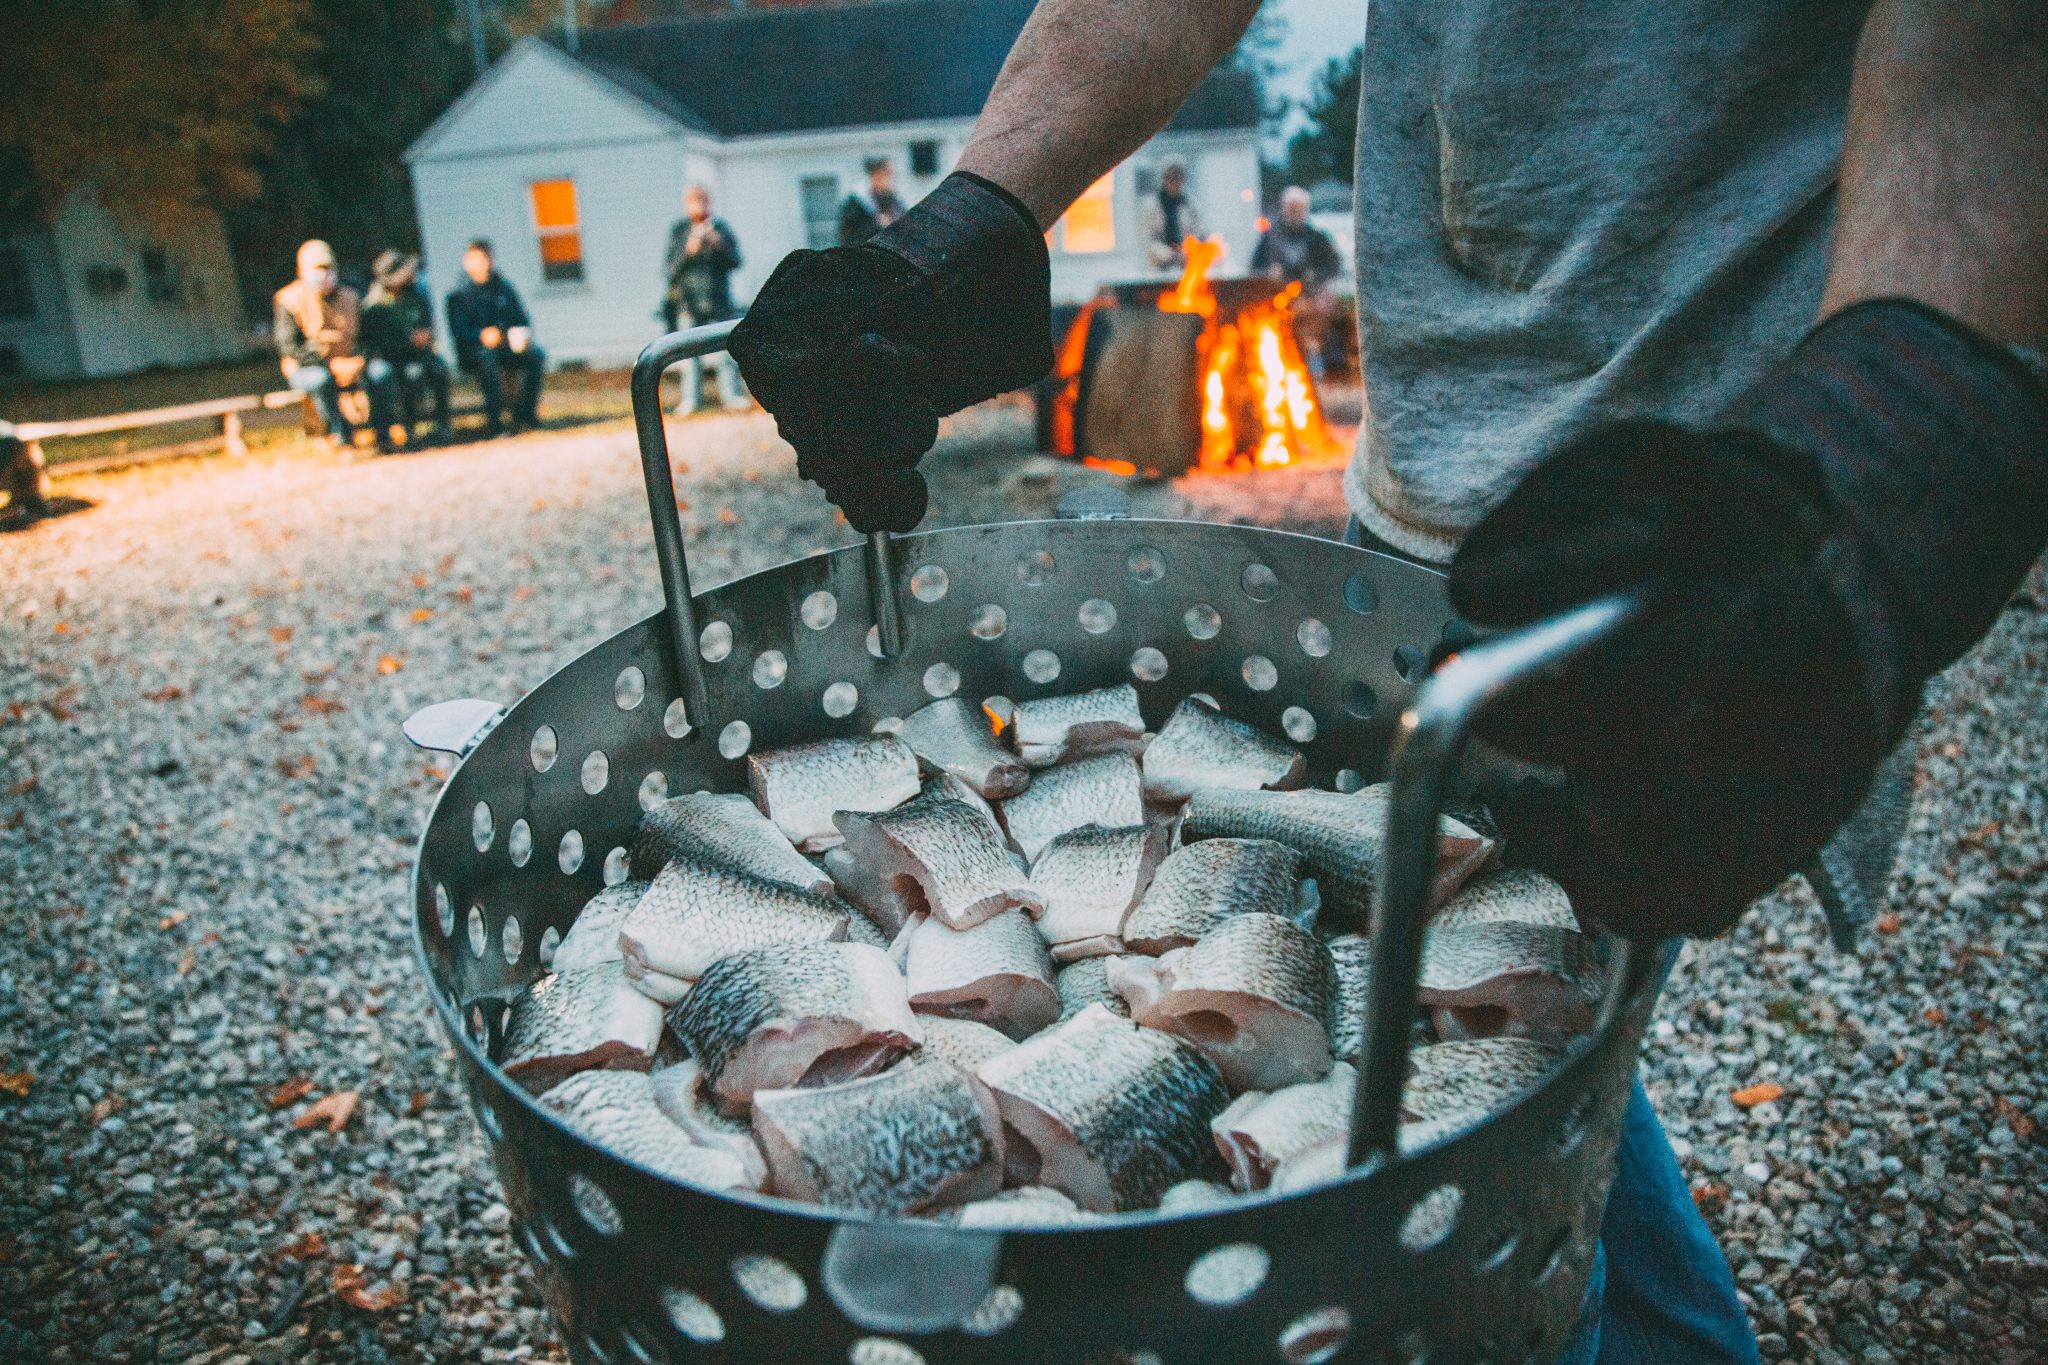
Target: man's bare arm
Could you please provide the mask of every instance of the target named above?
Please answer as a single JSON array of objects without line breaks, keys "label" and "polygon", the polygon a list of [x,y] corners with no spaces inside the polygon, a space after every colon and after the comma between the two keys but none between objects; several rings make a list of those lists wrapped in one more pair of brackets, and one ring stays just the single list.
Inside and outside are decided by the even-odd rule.
[{"label": "man's bare arm", "polygon": [[1824,318],[1866,297],[1905,296],[1924,302],[2005,343],[2048,347],[2048,0],[1880,0],[1869,15],[1857,53],[1843,161],[1837,228],[1822,309]]},{"label": "man's bare arm", "polygon": [[957,166],[1010,190],[1033,214],[1047,228],[1085,189],[1163,127],[1207,73],[1235,45],[1259,7],[1256,0],[1041,0],[1012,48]]}]

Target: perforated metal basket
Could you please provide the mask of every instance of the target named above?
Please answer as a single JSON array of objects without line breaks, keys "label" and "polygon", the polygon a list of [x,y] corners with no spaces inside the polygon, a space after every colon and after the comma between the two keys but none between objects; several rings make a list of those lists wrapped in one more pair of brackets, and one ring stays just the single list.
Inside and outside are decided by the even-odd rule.
[{"label": "perforated metal basket", "polygon": [[[1414,1155],[1391,1157],[1435,819],[1470,714],[1491,695],[1588,641],[1624,613],[1608,602],[1534,632],[1465,649],[1417,697],[1432,647],[1459,634],[1435,572],[1304,535],[1220,525],[1104,520],[969,526],[820,554],[690,597],[657,393],[666,366],[723,345],[725,326],[668,337],[648,348],[634,374],[635,403],[668,607],[588,651],[507,711],[485,702],[443,702],[407,722],[414,742],[462,755],[422,835],[414,883],[416,948],[515,1222],[572,1356],[580,1362],[1173,1362],[1546,1360],[1566,1339],[1580,1304],[1654,976],[1653,953],[1620,947],[1597,1029],[1546,1084],[1471,1130]],[[768,1196],[711,1193],[672,1182],[589,1143],[536,1106],[491,1060],[508,1002],[541,972],[539,950],[605,882],[625,876],[626,850],[644,806],[670,792],[743,789],[747,751],[869,730],[945,694],[1026,698],[1134,680],[1149,726],[1192,691],[1302,747],[1314,784],[1346,789],[1398,768],[1392,853],[1374,932],[1374,985],[1353,1172],[1334,1186],[1182,1216],[1124,1214],[1093,1225],[997,1233],[847,1216]],[[869,606],[871,585],[884,611],[902,602],[886,649]]]}]

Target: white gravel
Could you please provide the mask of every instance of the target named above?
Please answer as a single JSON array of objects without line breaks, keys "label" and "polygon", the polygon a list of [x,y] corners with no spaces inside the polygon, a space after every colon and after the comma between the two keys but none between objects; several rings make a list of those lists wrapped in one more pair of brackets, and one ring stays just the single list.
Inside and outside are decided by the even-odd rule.
[{"label": "white gravel", "polygon": [[[405,950],[406,878],[417,828],[443,771],[400,739],[398,722],[421,703],[465,694],[506,701],[660,601],[631,440],[617,424],[372,462],[288,454],[170,465],[66,483],[95,508],[0,539],[0,865],[13,909],[0,945],[0,1073],[34,1073],[24,1096],[0,1098],[0,1360],[233,1362],[560,1359]],[[1922,755],[1921,796],[1890,925],[1856,960],[1832,954],[1809,896],[1796,882],[1724,941],[1692,950],[1675,978],[1649,1049],[1652,1093],[1725,1243],[1772,1360],[2011,1363],[2048,1359],[2048,1012],[2040,982],[2048,962],[2048,602],[2037,582],[1964,668]],[[758,418],[711,418],[679,433],[695,568],[706,583],[852,538]],[[1108,476],[1022,456],[1024,415],[1001,408],[960,419],[931,461],[937,521],[1043,515],[1064,487]],[[1258,521],[1333,534],[1342,522],[1335,469],[1141,490],[1140,513]],[[347,1089],[362,1103],[341,1134],[292,1126],[310,1102]],[[348,1305],[333,1286],[336,1266],[360,1264],[365,1288],[401,1299],[376,1311]],[[1784,1098],[1742,1111],[1730,1091],[1770,1079]],[[278,1088],[301,1077],[310,1093],[272,1110]]]}]

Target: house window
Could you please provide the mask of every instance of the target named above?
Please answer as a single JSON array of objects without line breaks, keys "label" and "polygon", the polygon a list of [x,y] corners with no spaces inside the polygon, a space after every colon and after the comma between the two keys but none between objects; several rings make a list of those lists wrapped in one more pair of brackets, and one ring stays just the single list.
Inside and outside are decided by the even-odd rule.
[{"label": "house window", "polygon": [[25,253],[19,246],[0,246],[0,319],[31,319],[37,314],[36,299],[31,285]]},{"label": "house window", "polygon": [[837,218],[840,200],[839,179],[834,175],[804,176],[800,182],[800,199],[806,245],[814,250],[836,246],[838,242]]},{"label": "house window", "polygon": [[1116,245],[1114,214],[1114,175],[1113,171],[1092,184],[1068,209],[1058,224],[1061,247],[1065,252],[1076,254],[1113,252]]},{"label": "house window", "polygon": [[576,192],[573,180],[564,178],[531,183],[530,189],[534,218],[539,241],[543,280],[550,282],[570,282],[583,280],[585,273]]},{"label": "house window", "polygon": [[937,174],[939,159],[939,143],[934,140],[919,140],[911,143],[909,149],[909,158],[912,174],[919,177],[928,177]]},{"label": "house window", "polygon": [[160,246],[146,245],[140,251],[145,293],[153,303],[176,304],[181,298],[176,271],[166,251]]}]

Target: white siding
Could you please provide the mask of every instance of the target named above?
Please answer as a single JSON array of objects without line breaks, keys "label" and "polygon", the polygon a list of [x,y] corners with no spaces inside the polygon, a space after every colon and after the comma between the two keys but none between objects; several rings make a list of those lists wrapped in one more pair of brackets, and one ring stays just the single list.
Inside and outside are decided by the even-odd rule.
[{"label": "white siding", "polygon": [[27,232],[0,238],[0,248],[19,253],[33,300],[33,315],[26,317],[0,317],[0,349],[15,352],[22,376],[41,379],[73,377],[80,372],[80,361],[70,328],[68,307],[54,244],[46,232]]},{"label": "white siding", "polygon": [[673,119],[543,42],[530,38],[514,48],[413,144],[406,157],[415,164],[461,160],[519,151],[564,151],[641,139],[667,139],[685,130]]},{"label": "white siding", "polygon": [[1083,302],[1103,283],[1157,277],[1147,262],[1142,227],[1143,208],[1137,186],[1139,169],[1152,169],[1170,159],[1180,159],[1188,169],[1188,192],[1198,206],[1206,235],[1223,237],[1227,251],[1216,273],[1221,277],[1244,273],[1257,240],[1258,178],[1255,132],[1243,130],[1220,133],[1163,134],[1145,145],[1114,172],[1116,247],[1112,252],[1070,254],[1060,249],[1056,232],[1052,254],[1052,293],[1056,302]]},{"label": "white siding", "polygon": [[[126,226],[103,208],[96,195],[83,191],[66,202],[51,229],[82,375],[95,376],[126,373],[145,368],[189,366],[238,357],[251,350],[224,228],[212,212],[196,211],[174,230]],[[161,248],[168,262],[175,298],[153,299],[143,256],[145,246]],[[119,271],[126,283],[112,292],[90,288],[96,272]]]}]

